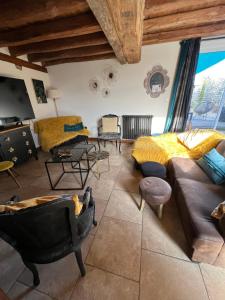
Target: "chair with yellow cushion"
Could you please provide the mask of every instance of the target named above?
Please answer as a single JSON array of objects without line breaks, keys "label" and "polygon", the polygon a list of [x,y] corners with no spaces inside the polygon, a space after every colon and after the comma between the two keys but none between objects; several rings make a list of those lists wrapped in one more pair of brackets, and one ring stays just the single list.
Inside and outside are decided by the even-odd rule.
[{"label": "chair with yellow cushion", "polygon": [[33,274],[33,284],[37,286],[40,282],[38,271],[35,264],[46,264],[55,262],[71,253],[74,253],[82,276],[85,276],[85,267],[83,263],[81,249],[82,242],[87,237],[93,226],[97,225],[95,218],[95,202],[92,195],[92,189],[88,186],[85,191],[84,195],[78,197],[77,195],[51,195],[39,197],[17,202],[13,196],[7,203],[0,205],[0,237],[17,250],[21,257],[25,265]]},{"label": "chair with yellow cushion", "polygon": [[0,172],[7,172],[12,178],[19,188],[21,188],[21,186],[19,182],[17,180],[12,170],[10,170],[14,167],[14,163],[11,161],[1,161],[0,164]]}]

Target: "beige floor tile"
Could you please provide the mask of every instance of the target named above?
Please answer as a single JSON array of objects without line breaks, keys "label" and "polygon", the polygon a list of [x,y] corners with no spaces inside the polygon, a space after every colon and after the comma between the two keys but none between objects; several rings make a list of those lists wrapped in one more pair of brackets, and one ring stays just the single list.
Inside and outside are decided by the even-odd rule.
[{"label": "beige floor tile", "polygon": [[124,190],[133,193],[139,193],[139,184],[140,180],[139,177],[134,176],[126,172],[119,171],[121,172],[119,173],[115,183],[115,189]]},{"label": "beige floor tile", "polygon": [[99,199],[96,199],[95,197],[95,218],[97,222],[97,226],[95,227],[94,225],[91,231],[92,234],[95,234],[98,229],[99,225],[104,213],[107,203],[107,201]]},{"label": "beige floor tile", "polygon": [[139,280],[140,258],[141,250],[140,252],[141,238],[141,226],[137,224],[116,219],[113,218],[103,217],[93,243],[90,250],[86,260],[87,264],[98,267],[111,272],[118,275],[121,275],[130,279]]},{"label": "beige floor tile", "polygon": [[0,240],[0,286],[4,291],[6,293],[14,283],[25,267],[23,263],[19,254],[8,244],[1,239]]},{"label": "beige floor tile", "polygon": [[8,297],[12,300],[50,300],[53,298],[51,298],[47,295],[39,292],[36,290],[32,288],[17,282],[13,285],[13,286],[8,293]]},{"label": "beige floor tile", "polygon": [[[74,254],[73,253],[60,260],[50,264],[41,265],[37,265],[39,273],[40,281],[40,285],[36,289],[39,291],[49,295],[51,297],[60,300],[66,300],[70,298],[73,289],[77,280],[77,279],[81,277],[77,262]],[[93,240],[94,236],[90,234],[85,240],[82,245],[82,251],[83,261],[85,261],[88,252]],[[31,287],[33,278],[31,272],[27,269],[26,269],[19,278],[18,281],[27,285]]]},{"label": "beige floor tile", "polygon": [[202,273],[206,286],[209,296],[210,300],[224,300],[225,298],[225,269],[206,264],[200,264],[200,266]]},{"label": "beige floor tile", "polygon": [[101,270],[91,267],[87,267],[87,272],[86,276],[78,280],[78,281],[72,295],[71,300],[131,300],[137,300],[139,293],[139,283],[123,278]]},{"label": "beige floor tile", "polygon": [[187,253],[188,253],[188,248],[187,244],[186,239],[183,232],[182,226],[176,212],[173,211],[173,207],[165,206],[163,216],[160,221],[154,212],[146,203],[143,213],[143,221],[142,244],[142,248],[153,251],[179,258],[189,260]]},{"label": "beige floor tile", "polygon": [[125,191],[117,190],[113,190],[112,194],[111,195],[105,212],[105,216],[117,218],[123,220],[132,222],[140,224],[142,224],[142,214],[139,210],[138,207],[140,199],[139,194],[129,193]]},{"label": "beige floor tile", "polygon": [[[74,254],[71,254],[60,260],[50,264],[41,265],[37,265],[38,270],[40,278],[40,285],[36,289],[39,291],[49,295],[51,297],[55,298],[59,300],[66,300],[70,298],[71,294],[76,282],[80,275],[75,256]],[[33,283],[32,282],[33,278],[31,272],[26,268],[22,275],[20,276],[18,281],[27,285],[31,287]]]},{"label": "beige floor tile", "polygon": [[108,200],[113,188],[114,184],[114,180],[110,179],[108,181],[107,176],[108,175],[103,175],[105,176],[102,176],[100,180],[99,180],[93,176],[87,183],[90,187],[92,187],[93,192],[93,196],[98,199],[104,200]]},{"label": "beige floor tile", "polygon": [[181,260],[143,250],[142,255],[140,291],[140,300],[207,300],[208,298],[202,277],[198,265]]}]

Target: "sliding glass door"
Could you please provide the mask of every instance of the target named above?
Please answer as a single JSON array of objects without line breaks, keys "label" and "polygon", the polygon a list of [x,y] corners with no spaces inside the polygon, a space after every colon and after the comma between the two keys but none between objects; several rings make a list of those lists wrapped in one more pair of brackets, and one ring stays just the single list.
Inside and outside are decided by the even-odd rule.
[{"label": "sliding glass door", "polygon": [[192,128],[211,128],[219,130],[225,132],[225,51],[220,51],[216,52],[200,53],[196,73],[192,97],[188,121],[186,125],[187,129]]}]

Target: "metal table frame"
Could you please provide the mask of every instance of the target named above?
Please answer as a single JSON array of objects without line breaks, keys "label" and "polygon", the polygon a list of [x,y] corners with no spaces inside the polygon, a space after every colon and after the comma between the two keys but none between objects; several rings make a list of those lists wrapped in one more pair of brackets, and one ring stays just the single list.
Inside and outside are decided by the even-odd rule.
[{"label": "metal table frame", "polygon": [[[50,184],[52,190],[78,190],[83,189],[85,185],[90,171],[90,167],[88,159],[86,159],[88,167],[85,169],[81,167],[81,162],[83,154],[87,152],[83,149],[76,149],[81,151],[77,158],[71,157],[66,159],[54,158],[45,161],[45,166]],[[78,173],[80,174],[81,186],[76,188],[73,187],[69,188],[57,188],[57,186],[63,177],[63,175],[69,173]],[[51,177],[51,173],[48,167],[49,164],[61,164],[62,168],[62,172],[54,184]],[[70,164],[73,170],[70,171],[66,171],[64,165],[66,164]],[[85,178],[83,178],[83,173],[87,173],[86,174]]]}]

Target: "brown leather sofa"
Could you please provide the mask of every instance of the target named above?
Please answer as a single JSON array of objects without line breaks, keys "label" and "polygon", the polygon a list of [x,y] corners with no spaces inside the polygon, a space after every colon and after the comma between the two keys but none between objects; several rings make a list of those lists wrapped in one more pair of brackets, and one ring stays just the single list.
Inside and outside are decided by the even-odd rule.
[{"label": "brown leather sofa", "polygon": [[[174,193],[187,239],[191,247],[191,260],[199,262],[203,262],[223,267],[225,268],[225,241],[218,227],[218,222],[211,217],[211,213],[216,206],[225,200],[225,184],[221,185],[215,185],[194,160],[187,158],[173,158],[169,161],[168,168],[169,175],[174,191]],[[221,141],[216,148],[218,152],[225,156],[225,141]]]}]

